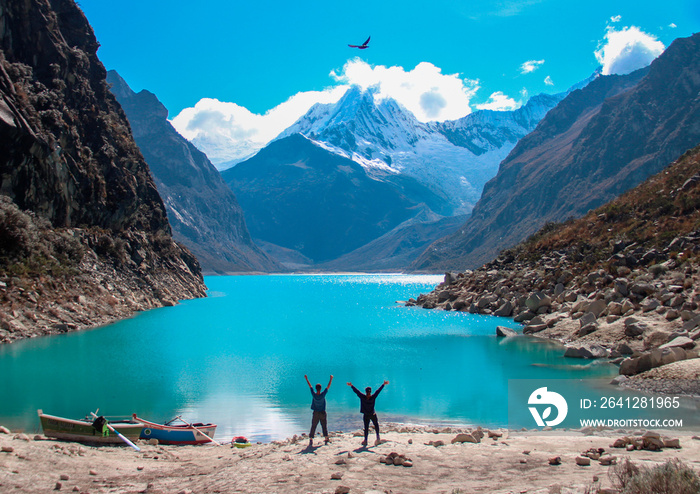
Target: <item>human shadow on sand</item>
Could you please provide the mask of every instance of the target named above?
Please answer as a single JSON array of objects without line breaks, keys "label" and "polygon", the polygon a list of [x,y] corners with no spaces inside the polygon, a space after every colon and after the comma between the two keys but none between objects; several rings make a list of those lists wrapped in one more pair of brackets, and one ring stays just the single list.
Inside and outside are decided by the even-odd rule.
[{"label": "human shadow on sand", "polygon": [[322,445],[315,446],[310,444],[303,448],[305,449],[300,450],[298,454],[315,454],[316,450],[322,447]]}]

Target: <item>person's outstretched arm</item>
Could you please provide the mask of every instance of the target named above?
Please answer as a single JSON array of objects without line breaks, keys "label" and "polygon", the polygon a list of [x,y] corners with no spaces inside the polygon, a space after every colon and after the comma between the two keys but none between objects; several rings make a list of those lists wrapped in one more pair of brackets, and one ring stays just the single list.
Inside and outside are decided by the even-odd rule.
[{"label": "person's outstretched arm", "polygon": [[355,394],[362,399],[363,397],[363,396],[358,389],[353,386],[351,382],[347,382],[347,385],[351,387]]},{"label": "person's outstretched arm", "polygon": [[304,377],[306,381],[308,386],[313,390],[313,388],[309,380],[308,381],[308,377],[306,374]]},{"label": "person's outstretched arm", "polygon": [[330,379],[326,389],[327,390],[329,389],[332,383],[333,379],[333,375],[330,375]]},{"label": "person's outstretched arm", "polygon": [[389,384],[389,381],[385,380],[383,383],[377,390],[374,394],[373,397],[375,397],[375,399],[385,386]]}]

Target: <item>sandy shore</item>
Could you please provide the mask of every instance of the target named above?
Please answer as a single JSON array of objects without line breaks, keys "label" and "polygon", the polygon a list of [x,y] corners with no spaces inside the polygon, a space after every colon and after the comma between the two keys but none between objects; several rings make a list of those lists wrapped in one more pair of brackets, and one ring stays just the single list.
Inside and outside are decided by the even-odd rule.
[{"label": "sandy shore", "polygon": [[[239,449],[223,446],[166,446],[143,444],[139,453],[127,447],[94,447],[50,440],[36,440],[14,434],[0,434],[0,492],[48,492],[60,487],[60,491],[92,493],[267,493],[271,492],[336,493],[403,493],[420,492],[443,493],[583,493],[590,487],[610,488],[609,467],[592,460],[590,466],[577,466],[575,458],[591,448],[603,448],[619,458],[629,457],[635,463],[651,465],[678,457],[696,470],[700,470],[700,439],[688,432],[671,435],[680,439],[681,449],[665,449],[660,452],[611,449],[612,441],[624,435],[621,431],[602,431],[587,435],[579,431],[523,432],[504,431],[501,438],[484,437],[481,443],[451,443],[457,432],[453,430],[410,429],[394,427],[382,437],[388,442],[367,448],[360,447],[361,438],[349,433],[333,435],[331,444],[325,445],[317,436],[314,447],[309,448],[307,438],[296,438]],[[412,459],[413,467],[391,466],[379,462],[380,458],[394,452]],[[561,456],[561,465],[550,466],[548,458]],[[443,446],[429,445],[442,440]]]}]

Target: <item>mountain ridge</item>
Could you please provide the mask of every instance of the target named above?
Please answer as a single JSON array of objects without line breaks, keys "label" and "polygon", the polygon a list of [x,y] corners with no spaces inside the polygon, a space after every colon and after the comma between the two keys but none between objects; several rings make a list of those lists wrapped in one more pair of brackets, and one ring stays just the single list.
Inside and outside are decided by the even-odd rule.
[{"label": "mountain ridge", "polygon": [[235,196],[206,156],[176,131],[167,119],[168,112],[156,96],[145,89],[136,94],[116,71],[108,71],[107,80],[128,118],[136,141],[154,177],[157,188],[164,201],[175,239],[185,244],[196,255],[205,271],[222,273],[233,272],[267,272],[283,269],[276,262],[270,259],[253,243],[244,220],[242,211]]},{"label": "mountain ridge", "polygon": [[380,173],[393,173],[406,175],[426,186],[443,198],[456,215],[467,213],[479,197],[482,187],[495,173],[498,165],[519,138],[527,134],[544,115],[563,95],[543,95],[532,98],[526,105],[512,112],[476,111],[456,121],[422,123],[413,114],[391,98],[376,99],[376,88],[363,89],[353,85],[337,103],[316,105],[291,126],[280,134],[279,138],[298,133],[327,146],[331,151],[360,163],[370,175]]},{"label": "mountain ridge", "polygon": [[572,216],[579,216],[618,195],[658,170],[700,141],[699,102],[697,96],[700,62],[697,55],[700,35],[677,40],[648,67],[625,76],[602,76],[580,91],[574,91],[541,121],[533,133],[522,139],[500,166],[498,174],[488,183],[469,220],[454,234],[431,245],[412,265],[412,269],[433,271],[477,266],[493,258],[500,249],[513,245],[549,221],[560,221]]},{"label": "mountain ridge", "polygon": [[223,178],[231,187],[239,199],[252,235],[266,242],[297,251],[314,262],[321,262],[333,259],[370,241],[417,214],[417,210],[438,202],[432,193],[407,177],[401,177],[398,184],[392,182],[393,176],[381,181],[368,175],[363,167],[355,162],[332,153],[300,134],[293,134],[273,142],[254,157],[222,173]]}]

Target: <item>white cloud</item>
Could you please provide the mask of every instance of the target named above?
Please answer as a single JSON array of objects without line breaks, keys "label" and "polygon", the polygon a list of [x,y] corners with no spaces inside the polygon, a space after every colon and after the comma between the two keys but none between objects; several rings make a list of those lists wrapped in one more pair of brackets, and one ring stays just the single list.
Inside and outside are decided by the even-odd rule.
[{"label": "white cloud", "polygon": [[544,83],[549,86],[553,86],[554,84],[554,83],[549,75],[544,79]]},{"label": "white cloud", "polygon": [[371,87],[378,87],[377,99],[393,98],[414,114],[418,120],[425,122],[451,120],[460,118],[470,113],[470,100],[478,89],[478,81],[460,78],[458,74],[443,74],[440,68],[428,62],[422,62],[409,72],[398,66],[387,67],[381,65],[373,66],[357,58],[346,62],[340,74],[332,71],[330,75],[338,82],[351,85],[357,85],[364,89]]},{"label": "white cloud", "polygon": [[178,132],[205,152],[209,158],[215,165],[244,159],[260,149],[309,110],[315,103],[334,103],[347,91],[347,86],[340,85],[323,91],[300,92],[262,115],[251,112],[247,109],[234,103],[224,102],[215,99],[205,98],[199,101],[194,107],[183,109],[171,122]]},{"label": "white cloud", "polygon": [[531,61],[527,61],[521,65],[521,74],[525,74],[533,72],[539,68],[543,63],[544,65],[545,60],[529,60]]},{"label": "white cloud", "polygon": [[620,22],[621,18],[621,15],[617,15],[610,18],[610,20],[613,24],[614,23]]},{"label": "white cloud", "polygon": [[595,52],[596,58],[603,67],[602,75],[619,74],[626,74],[648,65],[665,50],[665,46],[652,35],[642,32],[638,27],[626,27],[619,31],[608,28],[603,46]]},{"label": "white cloud", "polygon": [[512,98],[499,91],[498,91],[491,94],[487,102],[476,106],[479,110],[486,110],[505,111],[517,109],[519,104]]},{"label": "white cloud", "polygon": [[670,23],[668,27],[671,28],[677,28],[677,25],[674,23]]},{"label": "white cloud", "polygon": [[[479,88],[478,80],[461,79],[458,74],[443,74],[440,68],[428,62],[422,62],[413,69],[408,71],[401,67],[372,66],[358,58],[347,62],[339,74],[334,71],[330,73],[336,85],[323,91],[300,92],[263,114],[257,114],[240,105],[209,98],[202,99],[193,107],[183,110],[170,121],[178,132],[201,149],[218,168],[224,169],[253,155],[301,117],[316,103],[336,103],[351,84],[365,88],[374,87],[378,89],[375,97],[379,100],[389,97],[394,99],[413,113],[419,121],[440,121],[457,119],[471,113],[470,100]],[[498,100],[502,104],[508,105],[506,100]]]}]

